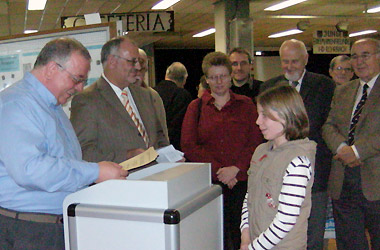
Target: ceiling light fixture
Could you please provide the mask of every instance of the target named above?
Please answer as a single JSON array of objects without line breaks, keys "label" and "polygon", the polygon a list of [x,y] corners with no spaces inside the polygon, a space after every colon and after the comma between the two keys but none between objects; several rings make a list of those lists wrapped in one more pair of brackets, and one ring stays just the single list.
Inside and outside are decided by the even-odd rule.
[{"label": "ceiling light fixture", "polygon": [[211,28],[207,30],[206,30],[192,36],[193,37],[202,37],[215,33],[216,29],[215,31],[215,28]]},{"label": "ceiling light fixture", "polygon": [[367,13],[375,13],[380,12],[380,6],[376,7],[375,7],[367,10]]},{"label": "ceiling light fixture", "polygon": [[25,29],[24,34],[28,34],[38,32],[38,30],[26,30]]},{"label": "ceiling light fixture", "polygon": [[47,0],[29,0],[28,3],[28,10],[43,10],[45,7]]},{"label": "ceiling light fixture", "polygon": [[308,1],[306,0],[289,0],[285,1],[281,3],[271,6],[263,10],[268,11],[275,11],[289,7],[305,1]]},{"label": "ceiling light fixture", "polygon": [[270,38],[276,38],[286,36],[302,33],[302,32],[304,32],[298,29],[291,29],[293,30],[289,30],[273,34],[267,37]]},{"label": "ceiling light fixture", "polygon": [[164,10],[170,7],[180,1],[181,0],[164,0],[162,1],[161,1],[152,7],[151,9],[156,10]]},{"label": "ceiling light fixture", "polygon": [[353,37],[358,36],[369,34],[375,33],[378,31],[376,30],[366,30],[362,31],[349,34],[349,37]]}]

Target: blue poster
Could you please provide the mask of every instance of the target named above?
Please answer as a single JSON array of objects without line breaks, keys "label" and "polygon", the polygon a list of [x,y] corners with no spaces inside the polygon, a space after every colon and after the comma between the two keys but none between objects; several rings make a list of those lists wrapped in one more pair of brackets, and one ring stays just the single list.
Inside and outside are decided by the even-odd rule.
[{"label": "blue poster", "polygon": [[10,55],[0,56],[0,72],[15,72],[20,70],[19,54],[14,54],[12,55]]}]

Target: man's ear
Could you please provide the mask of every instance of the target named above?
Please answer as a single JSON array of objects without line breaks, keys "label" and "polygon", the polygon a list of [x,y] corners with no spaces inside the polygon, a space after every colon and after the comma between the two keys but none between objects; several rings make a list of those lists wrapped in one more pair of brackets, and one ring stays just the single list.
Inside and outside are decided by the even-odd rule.
[{"label": "man's ear", "polygon": [[107,60],[106,65],[107,65],[111,68],[115,68],[115,67],[117,63],[117,57],[111,54],[107,57]]},{"label": "man's ear", "polygon": [[305,56],[305,67],[308,63],[309,53],[308,55],[308,52]]},{"label": "man's ear", "polygon": [[44,74],[46,79],[50,79],[56,74],[57,70],[60,70],[58,64],[56,62],[52,61],[51,61],[49,62],[48,62],[46,66],[44,68]]}]

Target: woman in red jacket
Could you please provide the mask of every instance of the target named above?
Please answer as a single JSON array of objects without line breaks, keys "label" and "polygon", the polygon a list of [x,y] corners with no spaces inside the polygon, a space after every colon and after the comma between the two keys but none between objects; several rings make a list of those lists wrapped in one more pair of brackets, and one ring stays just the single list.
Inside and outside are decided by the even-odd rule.
[{"label": "woman in red jacket", "polygon": [[213,183],[219,184],[223,187],[224,203],[224,239],[225,249],[240,249],[240,234],[239,223],[242,204],[247,187],[247,170],[250,164],[251,157],[255,149],[262,141],[262,135],[255,122],[257,118],[256,106],[248,97],[236,94],[231,91],[231,74],[232,70],[231,63],[226,55],[220,52],[213,52],[206,55],[202,63],[202,69],[210,88],[198,99],[189,104],[182,126],[181,146],[187,160],[194,162],[211,162]]}]

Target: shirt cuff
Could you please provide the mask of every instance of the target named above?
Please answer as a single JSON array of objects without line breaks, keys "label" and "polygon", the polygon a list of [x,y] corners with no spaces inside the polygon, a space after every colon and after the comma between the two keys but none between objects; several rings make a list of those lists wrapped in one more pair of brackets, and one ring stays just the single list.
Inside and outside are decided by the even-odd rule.
[{"label": "shirt cuff", "polygon": [[360,159],[360,156],[355,146],[356,145],[352,145],[351,147],[354,152],[355,155],[357,159]]},{"label": "shirt cuff", "polygon": [[348,145],[346,142],[342,142],[338,147],[335,153],[338,153],[341,148]]}]

